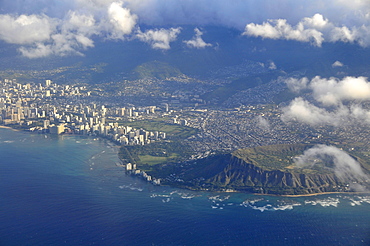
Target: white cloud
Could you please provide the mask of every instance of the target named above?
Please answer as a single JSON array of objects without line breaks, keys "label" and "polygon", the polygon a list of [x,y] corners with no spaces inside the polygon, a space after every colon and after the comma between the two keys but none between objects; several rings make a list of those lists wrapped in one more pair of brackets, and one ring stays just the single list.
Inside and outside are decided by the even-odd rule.
[{"label": "white cloud", "polygon": [[170,43],[176,40],[177,36],[180,32],[181,28],[159,29],[155,29],[142,32],[140,30],[133,32],[137,25],[138,15],[132,14],[130,9],[123,7],[123,3],[109,0],[97,0],[93,1],[77,0],[75,6],[81,6],[81,10],[68,10],[63,19],[53,19],[45,15],[24,15],[18,16],[0,15],[0,39],[10,43],[23,45],[18,50],[24,56],[31,58],[45,57],[51,55],[65,56],[71,54],[83,55],[80,51],[94,46],[93,36],[101,36],[112,39],[117,39],[126,40],[126,36],[130,37],[133,35],[141,40],[150,44],[154,49],[170,49]]},{"label": "white cloud", "polygon": [[[91,12],[82,10],[68,11],[63,19],[53,19],[45,15],[22,15],[18,16],[0,15],[0,39],[10,43],[23,45],[18,49],[22,55],[31,58],[35,58],[56,55],[62,56],[72,54],[83,55],[80,51],[94,46],[93,36],[106,35],[110,38],[115,39],[124,39],[124,36],[131,34],[136,25],[137,16],[131,13],[129,9],[122,7],[122,2],[105,1],[106,12],[100,10],[97,12]],[[99,1],[94,4],[101,7],[104,2]],[[81,0],[76,4],[81,4],[85,0]]]},{"label": "white cloud", "polygon": [[191,40],[182,41],[189,47],[192,48],[198,48],[198,49],[212,46],[212,44],[208,43],[205,42],[202,38],[203,32],[202,32],[197,28],[194,29],[195,35]]},{"label": "white cloud", "polygon": [[271,70],[276,70],[277,68],[276,64],[272,61],[270,61],[268,68]]},{"label": "white cloud", "polygon": [[298,93],[303,90],[306,89],[309,82],[308,78],[305,77],[300,79],[294,78],[289,78],[285,80],[285,82],[290,90],[293,92]]},{"label": "white cloud", "polygon": [[58,21],[43,15],[22,15],[18,16],[4,15],[0,15],[0,39],[13,44],[29,44],[46,41],[50,39],[52,33],[55,32],[57,23]]},{"label": "white cloud", "polygon": [[114,2],[109,6],[108,10],[108,14],[110,23],[112,24],[114,28],[113,29],[111,34],[111,38],[122,39],[124,35],[126,35],[131,34],[131,33],[136,25],[137,19],[138,19],[137,15],[131,13],[129,9],[125,8],[122,7],[122,3],[117,2]]},{"label": "white cloud", "polygon": [[[321,145],[317,145],[305,151],[304,154],[295,158],[295,165],[300,168],[311,167],[318,165],[323,165],[327,169],[333,171],[340,181],[349,183],[356,182],[361,181],[359,182],[369,181],[370,177],[366,174],[364,172],[360,164],[348,154],[344,151],[340,149],[333,146]],[[356,186],[357,189],[361,187]]]},{"label": "white cloud", "polygon": [[[154,25],[165,25],[169,23],[174,23],[177,25],[220,25],[243,29],[248,22],[260,23],[269,19],[285,19],[289,22],[296,23],[304,17],[311,16],[319,13],[328,18],[339,27],[350,24],[350,26],[360,26],[367,20],[369,20],[370,6],[369,1],[365,0],[356,0],[352,1],[344,0],[309,0],[287,0],[283,1],[269,0],[250,1],[240,0],[229,1],[221,0],[195,0],[179,1],[157,0],[127,0],[127,6],[139,16],[141,20],[147,24]],[[319,23],[323,23],[317,21],[313,23],[317,28]]]},{"label": "white cloud", "polygon": [[263,130],[269,131],[271,127],[269,122],[268,119],[264,118],[264,117],[260,115],[255,118],[255,119],[257,122],[257,126]]},{"label": "white cloud", "polygon": [[332,65],[333,68],[338,67],[342,67],[345,65],[343,63],[339,61],[335,61]]},{"label": "white cloud", "polygon": [[69,12],[68,18],[64,21],[53,19],[43,15],[38,16],[36,15],[21,15],[17,17],[6,15],[0,15],[0,39],[10,43],[23,45],[19,49],[20,53],[25,56],[31,58],[43,57],[51,55],[64,55],[73,53],[78,54],[78,49],[80,48],[84,49],[94,46],[93,42],[89,37],[95,33],[94,28],[94,21],[93,16],[79,15],[74,12]]},{"label": "white cloud", "polygon": [[282,111],[281,120],[286,123],[294,121],[307,124],[313,126],[325,125],[334,126],[346,126],[360,123],[363,124],[370,124],[370,111],[364,108],[359,104],[354,104],[347,106],[341,105],[337,106],[332,109],[328,109],[316,106],[300,97],[293,100],[288,106],[283,108]]},{"label": "white cloud", "polygon": [[370,84],[365,77],[345,77],[344,79],[340,80],[336,78],[325,79],[318,76],[311,80],[309,87],[312,89],[313,95],[316,100],[328,106],[341,104],[344,100],[356,100],[361,101],[366,100],[370,100]]},{"label": "white cloud", "polygon": [[301,22],[300,23],[305,27],[306,27],[318,30],[322,30],[332,25],[329,21],[328,19],[324,18],[324,16],[320,14],[315,14],[313,17],[309,18],[307,17],[303,18]]},{"label": "white cloud", "polygon": [[75,38],[78,43],[82,45],[85,49],[87,48],[94,47],[94,41],[89,38],[85,36],[81,35],[76,35]]},{"label": "white cloud", "polygon": [[246,25],[243,35],[258,37],[274,39],[280,39],[293,40],[305,42],[310,42],[317,46],[321,46],[324,40],[323,35],[319,30],[323,28],[327,25],[328,21],[321,16],[323,15],[317,14],[310,18],[305,18],[294,27],[287,23],[287,20],[283,19],[268,20],[268,22],[264,22],[262,25],[258,24],[251,23]]},{"label": "white cloud", "polygon": [[368,124],[370,124],[370,111],[367,110],[363,108],[359,105],[351,105],[350,107],[351,117],[357,122],[362,122]]},{"label": "white cloud", "polygon": [[[341,80],[336,78],[324,79],[317,76],[310,81],[306,78],[298,79],[290,78],[285,81],[289,89],[297,93],[302,90],[311,91],[313,98],[316,102],[320,103],[325,107],[319,107],[305,100],[301,97],[296,98],[286,107],[282,109],[283,113],[281,119],[286,122],[295,121],[306,123],[313,126],[320,125],[327,125],[338,126],[352,124],[359,122],[367,124],[370,124],[370,111],[369,111],[361,106],[361,102],[370,100],[370,84],[365,77],[346,77]],[[347,101],[353,102],[347,106],[343,103]]]},{"label": "white cloud", "polygon": [[321,47],[323,42],[336,42],[355,43],[355,42],[364,47],[370,45],[370,26],[364,25],[363,23],[359,26],[348,27],[344,25],[340,26],[336,26],[320,14],[316,14],[310,18],[306,17],[299,21],[296,26],[289,25],[286,19],[270,19],[262,24],[250,23],[246,25],[243,35],[273,39],[277,39],[292,40],[304,42],[309,42],[316,46]]},{"label": "white cloud", "polygon": [[70,11],[67,16],[65,22],[59,22],[55,28],[48,33],[48,38],[41,39],[36,41],[30,39],[28,43],[23,43],[25,46],[20,47],[19,50],[23,56],[31,58],[45,57],[51,55],[57,55],[62,56],[72,54],[77,54],[82,55],[78,50],[94,47],[94,43],[90,36],[97,34],[98,32],[94,17],[90,15],[79,14],[75,12]]},{"label": "white cloud", "polygon": [[365,25],[365,24],[360,25],[362,26],[355,26],[351,27],[351,28],[346,26],[338,27],[333,28],[327,36],[328,36],[328,41],[333,42],[342,41],[340,42],[351,43],[357,43],[361,46],[364,47],[368,47],[370,44],[370,24]]},{"label": "white cloud", "polygon": [[[93,15],[80,14],[71,10],[68,14],[68,17],[61,27],[60,33],[64,38],[66,43],[69,43],[70,46],[76,48],[80,46],[84,49],[91,48],[89,47],[94,47],[94,43],[91,37],[95,35],[99,34],[99,27],[96,23],[95,19]],[[59,36],[52,36],[55,42],[55,37]],[[58,39],[61,40],[61,38]]]},{"label": "white cloud", "polygon": [[[282,109],[283,113],[281,119],[285,122],[296,121],[308,124],[314,126],[323,124],[328,125],[339,125],[341,121],[338,121],[338,116],[343,114],[343,112],[329,112],[322,108],[317,107],[300,97],[293,100],[288,106]],[[343,115],[348,114],[345,111]]]},{"label": "white cloud", "polygon": [[[125,8],[129,9],[139,17],[141,23],[148,25],[167,25],[171,23],[178,25],[195,25],[199,26],[212,25],[219,25],[237,28],[242,30],[247,23],[253,22],[258,23],[270,19],[284,18],[290,22],[296,23],[304,17],[310,16],[319,13],[328,18],[339,27],[348,24],[351,26],[360,26],[367,20],[369,20],[370,5],[368,0],[355,0],[351,1],[345,0],[312,0],[287,0],[283,1],[269,0],[250,1],[240,0],[227,1],[223,0],[193,0],[179,1],[157,0],[123,0]],[[35,0],[1,0],[1,10],[13,13],[37,14],[42,13],[55,18],[63,18],[63,14],[71,10],[79,10],[97,13],[107,9],[108,6],[118,0],[71,0],[57,1]]]},{"label": "white cloud", "polygon": [[[2,0],[1,4],[0,27],[0,39],[6,42],[20,45],[20,52],[35,50],[35,54],[67,54],[63,50],[67,50],[68,44],[76,54],[84,49],[93,47],[95,37],[100,37],[104,40],[109,39],[115,39],[129,41],[134,36],[138,35],[141,40],[147,40],[154,48],[163,49],[168,49],[170,41],[155,41],[156,37],[163,33],[162,29],[154,29],[159,25],[167,25],[226,26],[244,30],[246,35],[277,39],[286,39],[312,43],[317,46],[321,46],[323,42],[343,42],[356,43],[365,47],[370,44],[370,3],[366,0],[355,0],[350,2],[343,0],[327,0],[324,5],[321,0],[306,1],[302,0],[291,0],[283,1],[270,0],[252,1],[236,0],[231,3],[224,0],[195,0],[179,1],[157,0],[73,0],[57,1],[35,0]],[[201,31],[198,29],[193,39],[184,41],[190,47],[199,48],[211,46],[202,39]],[[153,30],[138,32],[140,25],[150,25]],[[57,35],[62,35],[66,43],[61,44],[62,39]]]},{"label": "white cloud", "polygon": [[37,43],[31,47],[27,47],[29,48],[24,47],[20,47],[19,50],[23,56],[30,58],[34,58],[45,57],[50,55],[53,54],[52,47],[51,49],[50,45],[45,45],[42,43]]},{"label": "white cloud", "polygon": [[64,25],[62,26],[67,30],[76,30],[81,33],[88,34],[95,34],[97,33],[96,26],[96,21],[93,15],[91,14],[81,14],[75,11],[69,11],[67,15],[67,20],[66,20]]},{"label": "white cloud", "polygon": [[165,50],[170,49],[170,42],[172,42],[176,40],[178,35],[181,31],[181,28],[174,28],[166,29],[160,28],[162,29],[158,29],[148,30],[144,32],[139,31],[137,34],[137,38],[144,42],[148,43],[155,49],[163,49]]},{"label": "white cloud", "polygon": [[[341,104],[345,101],[355,100],[356,101],[363,101],[370,100],[370,83],[366,77],[353,77],[349,76],[342,79],[334,78],[327,79],[316,76],[310,82],[306,77],[299,79],[293,78],[289,78],[285,80],[288,87],[291,91],[297,93],[303,90],[307,89],[311,90],[313,96],[315,100],[327,106],[337,105]],[[339,66],[338,62],[336,62],[334,66]]]}]

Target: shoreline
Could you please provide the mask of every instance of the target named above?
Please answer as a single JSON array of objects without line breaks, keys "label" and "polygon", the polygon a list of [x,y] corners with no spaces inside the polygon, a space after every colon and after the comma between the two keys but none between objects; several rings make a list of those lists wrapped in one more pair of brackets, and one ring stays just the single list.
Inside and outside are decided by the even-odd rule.
[{"label": "shoreline", "polygon": [[337,194],[347,194],[351,195],[360,194],[369,194],[370,196],[370,191],[366,191],[368,192],[329,192],[313,193],[309,194],[291,195],[286,195],[270,194],[252,193],[249,194],[260,195],[274,196],[281,197],[297,197],[295,198],[301,197],[305,197],[318,196],[322,195]]},{"label": "shoreline", "polygon": [[[324,195],[335,194],[347,194],[351,195],[360,194],[369,194],[370,196],[370,191],[360,192],[325,192],[306,194],[290,195],[280,194],[282,195],[276,194],[271,194],[253,193],[249,193],[241,192],[237,190],[229,189],[230,190],[219,191],[217,192],[226,193],[236,193],[249,194],[262,196],[264,195],[268,196],[285,197],[299,198],[300,197],[307,197]],[[118,160],[120,163],[121,159],[118,156],[118,150],[120,146],[117,144],[109,140],[104,138],[98,137],[99,139],[104,141],[107,147],[108,146],[114,149],[117,155]],[[22,131],[22,130],[11,128],[13,127],[6,126],[4,125],[0,125],[0,129],[9,129],[13,131],[18,131],[16,132]],[[201,191],[203,190],[191,189],[185,188],[185,189],[196,191]],[[68,134],[63,134],[63,136],[68,136]],[[120,164],[120,168],[124,165]],[[173,186],[169,185],[169,186],[173,187],[177,186]],[[178,187],[180,188],[184,188],[185,187]],[[70,134],[73,135],[75,134]]]},{"label": "shoreline", "polygon": [[370,192],[368,191],[366,192],[330,192],[314,193],[310,194],[294,195],[279,195],[277,196],[290,197],[306,197],[322,195],[335,194],[348,194],[352,195],[357,194],[370,194]]},{"label": "shoreline", "polygon": [[11,127],[3,125],[0,125],[0,129],[9,129],[15,131],[20,131],[22,130],[15,129]]},{"label": "shoreline", "polygon": [[302,194],[293,195],[281,194],[258,193],[248,192],[244,192],[236,190],[217,190],[197,189],[192,189],[188,187],[163,184],[165,185],[160,184],[163,186],[175,187],[187,190],[205,192],[226,193],[232,193],[247,194],[259,196],[263,196],[284,197],[293,197],[291,198],[307,197],[324,195],[337,194],[341,194],[346,195],[344,194],[353,195],[357,195],[355,194],[362,195],[360,194],[366,195],[370,195],[370,191],[354,192],[322,192],[318,193]]}]

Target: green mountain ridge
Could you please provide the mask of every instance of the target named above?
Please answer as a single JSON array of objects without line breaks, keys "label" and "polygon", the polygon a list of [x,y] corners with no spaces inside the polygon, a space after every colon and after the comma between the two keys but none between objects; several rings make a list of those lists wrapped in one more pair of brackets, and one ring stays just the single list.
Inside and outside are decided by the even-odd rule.
[{"label": "green mountain ridge", "polygon": [[179,69],[164,62],[156,61],[151,61],[142,64],[138,66],[132,71],[131,75],[131,79],[135,79],[154,78],[162,80],[163,80],[167,78],[180,76],[184,75]]}]

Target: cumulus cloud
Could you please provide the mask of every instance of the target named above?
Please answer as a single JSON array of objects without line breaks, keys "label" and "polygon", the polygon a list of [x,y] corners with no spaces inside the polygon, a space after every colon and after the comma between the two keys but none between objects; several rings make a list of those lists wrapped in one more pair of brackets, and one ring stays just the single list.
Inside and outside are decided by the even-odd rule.
[{"label": "cumulus cloud", "polygon": [[160,29],[146,30],[148,31],[144,32],[139,31],[137,34],[137,38],[144,42],[148,43],[155,49],[161,49],[165,50],[170,49],[170,42],[171,42],[175,41],[178,35],[181,31],[181,28],[174,28],[166,29],[162,28]]},{"label": "cumulus cloud", "polygon": [[321,107],[318,107],[304,99],[300,97],[293,100],[288,106],[282,109],[283,114],[281,116],[281,121],[288,122],[295,121],[307,124],[313,126],[324,125],[337,126],[335,127],[341,126],[352,125],[358,123],[366,124],[370,124],[370,111],[364,108],[358,104],[353,104],[348,106],[340,105],[333,109],[329,109]]},{"label": "cumulus cloud", "polygon": [[[114,39],[127,40],[127,37],[135,37],[150,44],[154,49],[170,49],[170,42],[174,42],[181,30],[180,28],[160,29],[153,29],[142,32],[137,25],[138,20],[138,16],[125,6],[124,3],[108,0],[97,0],[91,1],[81,0],[75,1],[76,6],[80,6],[82,10],[68,10],[62,19],[52,18],[45,15],[22,15],[18,16],[4,15],[0,15],[0,39],[10,43],[22,45],[19,49],[20,53],[25,56],[31,58],[45,57],[51,55],[57,55],[62,56],[72,54],[82,55],[81,51],[94,46],[93,36],[101,36],[107,39]],[[198,37],[201,39],[201,32]]]},{"label": "cumulus cloud", "polygon": [[340,26],[336,26],[321,14],[316,14],[311,17],[305,17],[294,26],[289,24],[286,19],[271,19],[261,24],[250,23],[246,25],[243,35],[257,37],[272,39],[277,39],[292,40],[304,42],[309,42],[316,46],[321,47],[324,41],[331,42],[337,42],[339,41],[347,43],[352,43],[356,42],[360,45],[364,47],[368,46],[370,43],[370,27],[363,24],[359,26],[348,27],[344,25]]},{"label": "cumulus cloud", "polygon": [[283,113],[281,119],[285,122],[296,121],[308,124],[314,126],[323,124],[330,125],[339,125],[340,123],[339,119],[344,119],[343,116],[348,114],[348,112],[342,110],[334,112],[330,112],[323,108],[318,107],[312,104],[300,97],[293,100],[288,106],[282,109]]},{"label": "cumulus cloud", "polygon": [[[300,168],[311,167],[317,165],[321,165],[325,168],[333,171],[338,178],[343,182],[348,182],[369,181],[370,177],[363,170],[360,164],[348,154],[344,151],[340,149],[333,146],[321,145],[317,145],[309,149],[304,152],[303,155],[299,156],[294,159],[296,166]],[[354,187],[359,189],[359,186]]]},{"label": "cumulus cloud", "polygon": [[[141,20],[147,24],[164,25],[170,23],[192,25],[220,25],[232,27],[242,30],[248,22],[259,23],[266,20],[283,18],[290,22],[296,23],[304,17],[311,16],[319,13],[328,18],[339,27],[345,25],[358,26],[362,26],[364,22],[369,20],[370,6],[368,0],[357,0],[349,2],[345,0],[326,0],[324,5],[322,0],[313,0],[309,1],[301,0],[289,0],[285,1],[267,0],[252,1],[238,0],[233,0],[231,5],[229,1],[221,0],[196,0],[178,1],[156,0],[143,0],[139,1],[133,0],[128,0],[128,5],[133,11],[139,15]],[[354,3],[355,1],[362,3]]]},{"label": "cumulus cloud", "polygon": [[[72,54],[83,55],[80,51],[89,48],[94,47],[93,37],[101,35],[111,39],[124,39],[126,35],[130,35],[134,30],[138,18],[135,14],[131,14],[130,10],[123,7],[123,3],[119,2],[105,1],[95,1],[95,5],[96,9],[90,8],[91,11],[79,10],[69,10],[62,19],[51,18],[43,14],[39,15],[22,15],[18,16],[4,15],[0,15],[0,39],[10,43],[23,45],[19,49],[20,53],[25,56],[31,58],[45,57],[51,55],[57,55],[62,56]],[[105,12],[98,7],[105,7]],[[84,0],[79,1],[84,3]],[[77,0],[76,4],[80,3]]]},{"label": "cumulus cloud", "polygon": [[51,35],[55,32],[58,21],[54,19],[48,17],[44,15],[22,15],[18,16],[4,15],[0,15],[0,39],[13,44],[31,44],[37,42],[42,42],[50,39]]},{"label": "cumulus cloud", "polygon": [[26,57],[34,58],[47,56],[52,54],[59,55],[65,55],[71,53],[79,53],[75,50],[80,48],[85,49],[89,47],[93,47],[93,41],[89,38],[95,33],[94,28],[94,18],[89,15],[80,15],[75,12],[69,12],[65,20],[64,21],[53,19],[43,15],[21,15],[17,17],[6,15],[0,15],[0,39],[10,43],[23,45],[18,50]]},{"label": "cumulus cloud", "polygon": [[305,77],[300,79],[294,78],[291,77],[291,78],[286,79],[285,82],[289,89],[293,92],[298,93],[303,90],[306,89],[309,82],[308,78]]},{"label": "cumulus cloud", "polygon": [[[0,39],[6,42],[20,45],[19,50],[24,54],[40,55],[53,54],[66,55],[68,50],[73,53],[80,54],[81,50],[94,47],[94,37],[100,37],[104,40],[111,39],[130,41],[133,36],[150,43],[154,48],[163,49],[168,49],[169,45],[177,34],[172,32],[167,35],[169,41],[164,40],[166,35],[162,29],[155,29],[156,26],[162,26],[171,24],[175,26],[186,25],[205,26],[210,25],[231,27],[243,30],[245,35],[268,38],[296,40],[304,42],[309,42],[317,46],[321,46],[323,42],[344,42],[357,43],[364,47],[370,44],[370,6],[369,1],[363,0],[346,1],[342,0],[327,0],[324,5],[321,0],[306,1],[300,0],[277,1],[273,0],[252,1],[236,0],[231,4],[224,0],[195,0],[179,1],[157,0],[67,0],[63,1],[49,0],[2,0],[0,10]],[[192,39],[184,42],[190,47],[199,48],[211,46],[202,39],[202,32],[198,29]],[[149,25],[152,30],[140,32],[139,25]]]},{"label": "cumulus cloud", "polygon": [[270,122],[267,120],[269,119],[267,119],[260,115],[261,116],[257,116],[255,119],[257,122],[257,126],[263,130],[267,130],[266,131],[270,130]]},{"label": "cumulus cloud", "polygon": [[312,79],[309,86],[312,90],[314,98],[319,102],[320,102],[327,106],[336,105],[341,103],[346,100],[357,100],[359,101],[370,100],[370,84],[365,77],[345,77],[344,79],[340,80],[336,78],[325,79],[318,76]]},{"label": "cumulus cloud", "polygon": [[23,56],[31,58],[43,57],[51,55],[55,55],[82,54],[77,50],[82,49],[86,49],[94,46],[94,42],[91,38],[92,35],[96,35],[98,32],[95,23],[95,18],[91,15],[79,14],[71,10],[67,15],[64,22],[59,22],[54,29],[49,32],[47,38],[37,40],[31,40],[24,46],[20,47],[19,50]]},{"label": "cumulus cloud", "polygon": [[[268,0],[253,0],[249,1],[241,0],[234,0],[231,5],[229,1],[221,0],[195,0],[179,1],[157,0],[125,0],[124,3],[126,7],[139,16],[140,22],[149,25],[167,25],[171,23],[178,25],[186,24],[195,25],[220,25],[234,27],[242,30],[248,22],[261,22],[268,19],[273,19],[284,18],[291,22],[296,22],[305,17],[314,15],[316,13],[321,13],[335,23],[341,23],[337,26],[347,23],[359,26],[366,19],[370,12],[370,5],[368,0],[356,0],[352,1],[342,0],[326,0],[324,5],[322,0],[288,0],[284,1]],[[41,12],[53,17],[62,18],[65,11],[82,9],[88,11],[98,11],[118,0],[67,0],[63,1],[49,0],[1,0],[1,9],[8,12],[29,14]]]},{"label": "cumulus cloud", "polygon": [[271,70],[276,70],[277,68],[276,64],[272,61],[270,61],[268,68]]},{"label": "cumulus cloud", "polygon": [[52,38],[56,47],[61,46],[69,46],[71,51],[78,47],[82,47],[84,49],[91,48],[89,47],[94,47],[94,43],[91,37],[99,34],[98,27],[95,20],[94,16],[90,14],[84,14],[78,13],[74,11],[69,11],[66,19],[60,27],[60,32],[53,35],[52,34]]},{"label": "cumulus cloud", "polygon": [[341,41],[347,43],[352,43],[357,42],[360,46],[367,47],[370,45],[370,26],[368,25],[364,25],[364,24],[358,27],[356,26],[350,28],[345,26],[333,28],[327,36],[328,36],[328,41],[333,42]]},{"label": "cumulus cloud", "polygon": [[343,63],[339,61],[335,61],[332,65],[333,68],[338,67],[342,67],[345,65]]},{"label": "cumulus cloud", "polygon": [[307,89],[311,90],[313,96],[315,100],[321,103],[326,106],[338,105],[345,101],[353,100],[358,101],[363,101],[370,100],[370,83],[366,77],[353,77],[349,76],[342,79],[334,78],[334,77],[327,79],[316,76],[310,82],[306,77],[299,79],[293,78],[289,78],[285,81],[287,85],[290,90],[297,93],[303,90]]},{"label": "cumulus cloud", "polygon": [[[289,89],[297,93],[303,90],[311,91],[311,95],[316,102],[321,104],[324,107],[319,107],[300,97],[296,98],[286,107],[282,109],[283,113],[281,119],[286,122],[295,121],[306,123],[313,126],[320,125],[328,125],[337,126],[351,124],[355,122],[370,123],[370,112],[361,106],[361,102],[370,100],[370,84],[365,77],[346,77],[341,80],[335,78],[325,79],[317,76],[310,81],[306,78],[298,79],[294,78],[290,78],[285,81]],[[345,105],[344,102],[352,102],[348,105]]]},{"label": "cumulus cloud", "polygon": [[31,47],[25,48],[27,47],[20,47],[19,50],[23,56],[30,58],[34,58],[45,57],[50,55],[54,53],[50,45],[46,45],[42,43],[36,43]]},{"label": "cumulus cloud", "polygon": [[114,38],[121,39],[126,35],[130,34],[133,30],[136,25],[137,18],[138,18],[135,14],[131,14],[130,10],[122,7],[122,3],[116,2],[114,2],[109,6],[108,11],[109,20],[113,27],[114,27],[111,33],[111,37]]},{"label": "cumulus cloud", "polygon": [[202,32],[197,28],[194,29],[195,35],[191,40],[187,40],[183,41],[188,47],[193,48],[198,48],[198,49],[212,46],[212,44],[208,43],[205,42],[202,38],[203,32]]},{"label": "cumulus cloud", "polygon": [[322,29],[328,25],[328,20],[319,14],[315,14],[312,18],[305,18],[301,21],[294,27],[287,23],[287,19],[277,19],[273,20],[271,19],[266,22],[262,24],[258,24],[252,23],[246,25],[243,35],[266,38],[273,39],[280,39],[293,40],[305,42],[310,42],[317,46],[321,46],[324,40],[323,33],[318,30]]}]

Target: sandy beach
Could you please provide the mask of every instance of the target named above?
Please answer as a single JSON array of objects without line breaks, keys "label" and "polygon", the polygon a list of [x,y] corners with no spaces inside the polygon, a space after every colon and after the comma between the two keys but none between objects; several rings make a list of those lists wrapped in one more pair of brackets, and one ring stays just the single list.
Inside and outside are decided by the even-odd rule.
[{"label": "sandy beach", "polygon": [[322,195],[335,194],[352,194],[350,195],[359,194],[370,194],[370,192],[323,192],[321,193],[304,194],[300,195],[280,195],[283,197],[306,197]]},{"label": "sandy beach", "polygon": [[0,124],[0,128],[6,129],[10,129],[14,131],[20,131],[18,130],[7,126],[1,125]]}]

